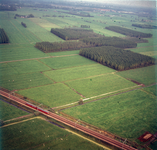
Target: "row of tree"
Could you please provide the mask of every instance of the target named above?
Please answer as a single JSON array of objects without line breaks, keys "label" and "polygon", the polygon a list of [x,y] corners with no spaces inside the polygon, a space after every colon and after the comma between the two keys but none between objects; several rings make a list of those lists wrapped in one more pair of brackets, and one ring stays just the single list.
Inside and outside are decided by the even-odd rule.
[{"label": "row of tree", "polygon": [[93,30],[78,28],[67,28],[63,29],[53,28],[51,29],[51,33],[52,33],[65,40],[76,40],[81,38],[94,37],[98,37],[99,35],[93,32]]},{"label": "row of tree", "polygon": [[85,38],[80,41],[82,41],[87,44],[92,44],[94,46],[112,46],[120,48],[134,48],[138,45],[136,43],[132,41],[126,40],[116,37],[101,37],[99,38]]},{"label": "row of tree", "polygon": [[3,28],[0,28],[0,44],[5,43],[9,43],[9,39]]},{"label": "row of tree", "polygon": [[21,22],[21,25],[25,27],[26,29],[27,25],[25,23]]},{"label": "row of tree", "polygon": [[110,46],[103,46],[103,47],[85,48],[80,50],[80,55],[86,57],[90,59],[98,62],[104,65],[117,70],[124,70],[131,69],[135,68],[140,67],[151,65],[155,63],[155,59],[151,57],[147,56],[132,52],[133,51],[128,50],[124,50]]},{"label": "row of tree", "polygon": [[150,25],[146,24],[132,24],[132,26],[139,27],[140,28],[153,29],[157,29],[157,26]]},{"label": "row of tree", "polygon": [[117,26],[108,26],[110,27],[106,27],[106,29],[116,32],[120,33],[121,34],[133,37],[148,38],[152,37],[152,34],[148,33],[144,33],[136,31],[130,29],[124,28]]},{"label": "row of tree", "polygon": [[81,25],[81,28],[90,28],[90,26],[88,25]]},{"label": "row of tree", "polygon": [[80,41],[72,42],[68,41],[70,42],[56,42],[52,43],[48,42],[37,42],[35,45],[35,47],[42,51],[46,53],[53,52],[65,51],[74,50],[78,50],[78,49],[90,47],[90,45],[87,45],[87,44]]}]

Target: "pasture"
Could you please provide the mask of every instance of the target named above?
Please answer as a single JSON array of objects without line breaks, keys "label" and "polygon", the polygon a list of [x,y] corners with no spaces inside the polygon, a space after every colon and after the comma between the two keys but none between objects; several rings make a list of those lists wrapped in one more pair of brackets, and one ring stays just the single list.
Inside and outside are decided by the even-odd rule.
[{"label": "pasture", "polygon": [[48,71],[44,72],[45,75],[57,82],[60,82],[68,80],[73,80],[79,78],[83,78],[91,76],[97,76],[95,75],[105,74],[113,72],[114,72],[116,71],[105,66],[99,64],[95,64],[93,65],[88,65],[71,68],[68,68],[56,70]]},{"label": "pasture", "polygon": [[55,83],[57,84],[53,84],[39,87],[32,88],[30,89],[22,90],[18,91],[18,93],[25,96],[42,104],[46,105],[50,107],[55,107],[64,105],[78,101],[81,97],[80,95],[76,93],[71,89],[64,84],[62,83]]},{"label": "pasture", "polygon": [[79,150],[77,149],[84,150],[99,150],[104,149],[96,145],[69,132],[45,121],[40,119],[32,119],[34,120],[29,120],[18,124],[2,128],[1,127],[2,133],[1,139],[3,144],[1,145],[3,150],[11,149],[33,149],[31,150],[40,149],[44,149],[63,150],[68,149]]},{"label": "pasture", "polygon": [[106,93],[116,91],[118,90],[127,88],[135,86],[136,84],[133,83],[119,76],[112,74],[106,74],[101,76],[93,77],[85,79],[80,79],[73,81],[65,82],[68,86],[74,89],[78,92],[82,94],[84,96],[88,98],[94,96],[95,96]]},{"label": "pasture", "polygon": [[139,90],[134,90],[136,91],[133,91],[114,96],[100,100],[90,103],[79,106],[64,110],[63,112],[64,112],[76,118],[84,121],[108,131],[112,133],[120,136],[137,142],[137,138],[141,135],[146,131],[148,131],[152,133],[155,133],[157,129],[157,120],[156,116],[157,112],[156,107],[156,98],[144,92]]},{"label": "pasture", "polygon": [[1,107],[0,112],[0,120],[4,121],[19,117],[25,115],[29,114],[28,113],[11,105],[1,100],[0,101],[0,109]]},{"label": "pasture", "polygon": [[38,73],[31,73],[27,74],[19,74],[6,76],[6,75],[1,76],[0,85],[5,88],[9,90],[11,90],[11,91],[16,89],[17,90],[28,88],[34,87],[41,86],[54,83],[54,82],[43,75],[44,74]]},{"label": "pasture", "polygon": [[52,68],[54,69],[58,69],[70,67],[80,66],[92,64],[96,64],[96,62],[89,60],[81,56],[77,55],[75,56],[59,57],[50,58],[44,59],[40,59],[40,61]]},{"label": "pasture", "polygon": [[157,96],[157,94],[156,85],[152,85],[154,86],[147,87],[142,90],[146,91],[151,94],[155,96]]},{"label": "pasture", "polygon": [[48,70],[52,69],[47,66],[36,60],[29,60],[27,61],[12,62],[8,63],[8,65],[9,65],[13,68],[19,73],[25,73],[36,72]]},{"label": "pasture", "polygon": [[156,83],[156,65],[152,65],[152,66],[145,67],[134,69],[123,71],[116,73],[119,75],[125,78],[134,80],[139,82],[140,83],[147,85],[151,84]]},{"label": "pasture", "polygon": [[7,61],[18,60],[27,59],[38,58],[43,57],[47,57],[48,55],[40,51],[34,47],[32,46],[34,45],[29,44],[31,45],[27,44],[29,45],[7,45],[3,46],[5,45],[0,45],[0,62]]}]

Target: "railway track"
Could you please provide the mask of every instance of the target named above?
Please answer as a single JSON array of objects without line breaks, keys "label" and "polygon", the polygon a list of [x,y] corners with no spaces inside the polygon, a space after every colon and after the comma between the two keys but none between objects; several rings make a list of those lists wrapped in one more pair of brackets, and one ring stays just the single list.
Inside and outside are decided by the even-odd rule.
[{"label": "railway track", "polygon": [[30,107],[27,102],[19,98],[1,90],[0,91],[0,95],[2,95],[4,97],[9,98],[9,99],[18,103],[21,105],[22,105],[30,109],[38,111],[46,116],[62,123],[66,125],[76,129],[87,134],[96,138],[100,140],[110,144],[121,149],[126,150],[137,150],[137,149],[125,144],[120,142],[116,140],[101,134],[97,132],[87,128],[81,125],[76,122],[71,121],[63,117],[49,111],[45,110],[45,111],[41,108],[39,107],[35,108],[33,104],[33,107]]}]

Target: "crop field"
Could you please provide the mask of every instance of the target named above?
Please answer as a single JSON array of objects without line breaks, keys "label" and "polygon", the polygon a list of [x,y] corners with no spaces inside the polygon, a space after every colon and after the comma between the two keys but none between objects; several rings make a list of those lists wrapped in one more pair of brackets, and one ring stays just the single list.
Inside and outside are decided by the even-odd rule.
[{"label": "crop field", "polygon": [[77,149],[84,150],[99,150],[104,149],[96,145],[69,132],[45,121],[40,119],[35,119],[20,123],[19,123],[15,125],[9,126],[1,129],[3,134],[2,135],[2,148],[3,150],[12,149],[33,149],[31,150],[40,149],[46,149],[61,150],[68,149],[79,150]]},{"label": "crop field", "polygon": [[57,84],[53,84],[45,86],[38,87],[25,90],[21,90],[17,92],[22,95],[23,95],[32,99],[38,102],[48,106],[53,107],[64,105],[74,102],[78,101],[81,97],[80,95],[76,93],[71,89],[64,84],[62,83],[55,83]]},{"label": "crop field", "polygon": [[7,64],[9,65],[15,69],[18,73],[25,73],[36,72],[48,70],[52,69],[48,67],[40,62],[36,60],[29,60],[27,61],[12,62]]},{"label": "crop field", "polygon": [[138,83],[142,83],[146,85],[147,85],[151,84],[156,83],[156,65],[151,66],[147,67],[146,67],[134,69],[125,71],[119,72],[117,74],[125,78],[134,80],[140,82]]},{"label": "crop field", "polygon": [[44,85],[49,84],[55,83],[54,82],[43,75],[44,74],[38,73],[31,73],[29,74],[19,74],[7,76],[5,75],[6,76],[1,76],[0,85],[5,88],[9,90],[11,90],[11,91],[16,89],[16,90],[28,88]]},{"label": "crop field", "polygon": [[50,78],[51,78],[57,82],[65,81],[68,80],[72,80],[74,79],[87,77],[92,76],[103,74],[112,73],[110,72],[114,72],[116,71],[105,66],[98,64],[94,64],[96,65],[87,65],[78,67],[62,69],[57,70],[49,71],[44,72],[44,74],[45,74]]},{"label": "crop field", "polygon": [[31,45],[27,44],[29,45],[6,45],[6,49],[3,44],[2,47],[0,44],[0,62],[5,61],[19,60],[24,59],[38,58],[43,57],[47,57],[48,55],[40,51]]},{"label": "crop field", "polygon": [[62,111],[79,119],[99,127],[108,131],[115,134],[125,138],[137,141],[137,138],[141,135],[146,131],[148,131],[152,133],[155,133],[157,129],[157,120],[156,116],[157,112],[156,107],[156,98],[139,90],[135,90],[137,91],[130,91],[132,92],[125,93],[107,98],[94,102],[82,105],[82,106],[75,107]]},{"label": "crop field", "polygon": [[60,57],[50,58],[44,59],[40,59],[40,61],[44,63],[50,67],[54,69],[57,69],[70,67],[79,66],[92,64],[96,64],[96,62],[92,61],[78,55],[74,56]]},{"label": "crop field", "polygon": [[0,101],[0,107],[1,105],[0,114],[0,120],[4,121],[19,117],[25,115],[29,114],[28,113],[13,106],[1,100]]},{"label": "crop field", "polygon": [[88,97],[96,96],[102,94],[118,90],[130,87],[137,85],[123,78],[113,74],[108,74],[97,77],[93,77],[86,79],[81,79],[73,81],[65,82],[68,86],[74,89],[78,92],[82,94],[83,96]]}]

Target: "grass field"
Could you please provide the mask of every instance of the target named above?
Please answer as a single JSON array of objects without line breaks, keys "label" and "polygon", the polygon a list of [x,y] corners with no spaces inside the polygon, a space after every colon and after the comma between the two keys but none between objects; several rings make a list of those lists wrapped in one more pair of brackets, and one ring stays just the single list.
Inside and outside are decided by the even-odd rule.
[{"label": "grass field", "polygon": [[54,82],[43,75],[44,74],[38,73],[30,73],[28,74],[19,74],[6,76],[5,74],[5,76],[1,76],[0,85],[5,88],[9,90],[13,90],[17,89],[16,90],[28,88],[44,85],[48,84],[52,84]]},{"label": "grass field", "polygon": [[152,85],[154,86],[147,87],[143,89],[153,95],[157,96],[157,94],[156,85]]},{"label": "grass field", "polygon": [[52,107],[60,106],[63,105],[78,101],[81,97],[81,96],[76,93],[68,87],[62,83],[56,83],[58,84],[53,84],[45,86],[33,88],[25,90],[22,90],[18,91],[18,93],[36,101],[45,105]]},{"label": "grass field", "polygon": [[19,117],[25,115],[29,114],[28,113],[13,106],[1,100],[0,101],[0,119],[3,121],[8,120]]},{"label": "grass field", "polygon": [[130,92],[126,93],[125,93],[115,96],[114,96],[94,102],[86,104],[76,107],[65,110],[63,111],[66,113],[79,119],[99,127],[115,134],[125,138],[137,141],[137,138],[141,135],[146,131],[148,131],[152,133],[155,133],[157,129],[157,120],[156,116],[157,112],[156,107],[156,100],[153,96],[146,94],[146,93],[139,90],[138,90]]},{"label": "grass field", "polygon": [[79,54],[79,51],[81,50],[76,50],[72,51],[65,51],[59,52],[47,53],[48,55],[53,56],[57,56],[68,55],[75,54]]},{"label": "grass field", "polygon": [[50,67],[54,69],[57,69],[70,67],[79,66],[91,64],[96,64],[96,62],[90,60],[78,55],[74,56],[60,57],[59,57],[44,59],[40,59],[40,61],[44,63]]},{"label": "grass field", "polygon": [[65,81],[67,80],[71,80],[79,78],[83,78],[85,77],[97,75],[101,74],[105,74],[113,72],[114,72],[116,71],[105,66],[98,64],[94,64],[96,65],[89,65],[77,67],[72,68],[68,68],[64,69],[49,71],[43,73],[47,75],[47,76],[51,78],[57,82]]},{"label": "grass field", "polygon": [[6,47],[3,46],[5,45],[0,45],[0,62],[5,61],[18,60],[25,59],[38,58],[43,57],[47,57],[48,55],[42,52],[37,49],[32,45],[30,44],[31,45],[27,44],[29,45],[6,45]]},{"label": "grass field", "polygon": [[112,74],[108,74],[106,75],[105,75],[97,77],[93,77],[86,79],[81,79],[73,81],[65,82],[68,86],[74,89],[78,92],[82,94],[84,96],[88,98],[89,97],[95,96],[106,93],[111,92],[122,89],[130,87],[137,85],[116,75]]},{"label": "grass field", "polygon": [[29,60],[27,61],[12,62],[8,63],[8,65],[9,65],[13,68],[19,73],[25,73],[36,72],[48,70],[52,69],[48,67],[40,62],[36,60]]},{"label": "grass field", "polygon": [[67,131],[45,121],[40,119],[34,119],[25,122],[10,126],[3,128],[2,129],[2,148],[3,150],[24,149],[30,149],[32,150],[37,149],[39,150],[44,149],[63,150],[67,149],[68,150],[70,149],[75,150],[99,150],[104,149],[92,143],[73,134],[68,132]]},{"label": "grass field", "polygon": [[151,84],[156,83],[156,65],[152,65],[154,66],[151,66],[140,68],[130,70],[119,72],[117,74],[125,78],[133,79],[134,80],[140,82],[138,83],[142,83],[146,85],[147,85]]}]

